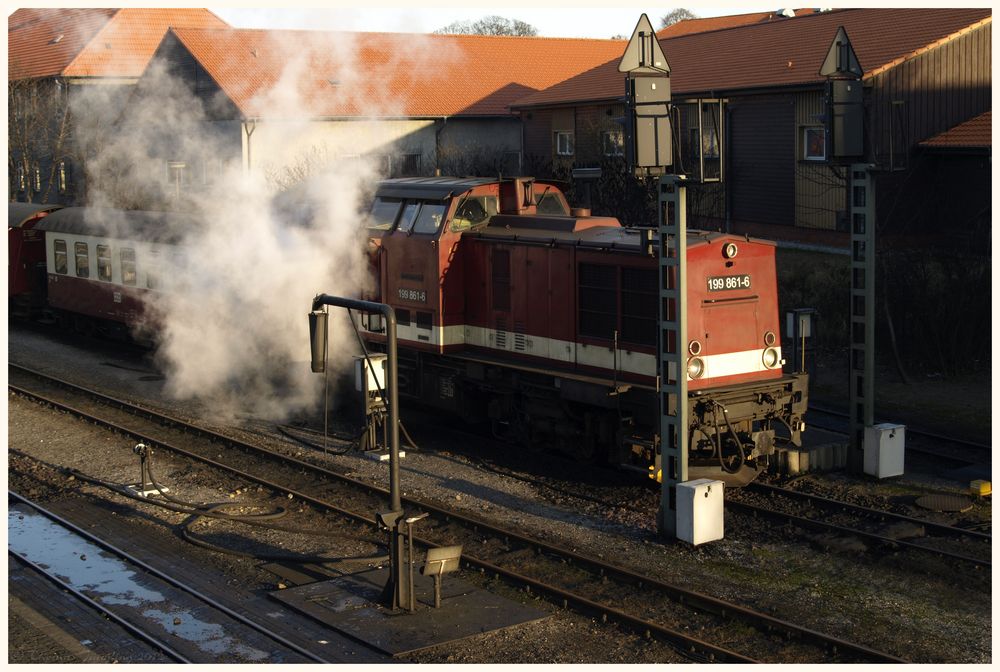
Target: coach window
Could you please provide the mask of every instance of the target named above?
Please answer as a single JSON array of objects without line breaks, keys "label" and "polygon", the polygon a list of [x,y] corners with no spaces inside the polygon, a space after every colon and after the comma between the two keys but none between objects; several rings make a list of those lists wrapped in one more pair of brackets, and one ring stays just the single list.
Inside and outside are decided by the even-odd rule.
[{"label": "coach window", "polygon": [[556,153],[560,156],[571,156],[575,154],[574,139],[574,135],[572,131],[555,131],[555,137]]},{"label": "coach window", "polygon": [[413,227],[414,233],[427,234],[434,234],[439,230],[446,210],[446,203],[423,203],[420,208]]},{"label": "coach window", "polygon": [[123,284],[135,287],[137,280],[135,254],[135,250],[131,248],[122,248],[120,252],[120,257],[122,272],[122,280]]},{"label": "coach window", "polygon": [[398,198],[377,197],[374,202],[371,209],[369,218],[367,228],[377,230],[390,230],[395,222],[401,208],[402,200]]},{"label": "coach window", "polygon": [[76,277],[89,278],[89,253],[87,243],[77,242],[75,245],[75,253]]},{"label": "coach window", "polygon": [[67,274],[67,248],[66,241],[57,239],[58,240],[54,240],[54,269],[57,274]]},{"label": "coach window", "polygon": [[98,279],[109,282],[112,280],[112,264],[110,247],[107,245],[97,245],[96,248],[98,271]]}]

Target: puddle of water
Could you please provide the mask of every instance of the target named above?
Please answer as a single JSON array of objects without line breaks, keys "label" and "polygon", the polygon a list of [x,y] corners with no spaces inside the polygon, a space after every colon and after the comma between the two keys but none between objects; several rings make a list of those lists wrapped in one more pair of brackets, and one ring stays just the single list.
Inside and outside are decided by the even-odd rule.
[{"label": "puddle of water", "polygon": [[150,578],[136,572],[129,564],[41,515],[30,510],[10,509],[8,513],[8,549],[57,575],[76,589],[85,592],[94,600],[105,605],[120,605],[133,608],[149,619],[157,623],[169,634],[190,642],[203,651],[214,655],[228,654],[252,661],[260,661],[270,657],[267,652],[243,644],[227,635],[223,625],[200,620],[184,607],[173,603],[168,597],[142,583]]}]

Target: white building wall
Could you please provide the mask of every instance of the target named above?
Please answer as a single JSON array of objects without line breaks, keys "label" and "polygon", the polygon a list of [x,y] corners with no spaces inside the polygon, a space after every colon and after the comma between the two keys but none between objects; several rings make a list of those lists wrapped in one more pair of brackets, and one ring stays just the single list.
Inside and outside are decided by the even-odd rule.
[{"label": "white building wall", "polygon": [[429,165],[432,173],[435,156],[434,120],[356,120],[312,121],[303,122],[262,120],[251,126],[252,133],[243,132],[243,164],[253,171],[278,172],[314,161],[327,162],[362,156],[383,157],[387,157],[391,168],[395,171],[403,154],[416,154],[421,156],[420,165],[422,172]]},{"label": "white building wall", "polygon": [[[521,150],[521,124],[517,119],[395,119],[386,120],[275,121],[263,120],[244,124],[238,130],[242,147],[242,164],[251,170],[278,173],[311,161],[334,161],[348,158],[370,156],[376,159],[378,167],[392,174],[400,174],[406,155],[419,155],[419,175],[432,175],[439,166],[446,172],[470,173],[469,169],[449,172],[448,167],[461,165],[452,160],[459,153],[467,160],[500,158],[518,163]],[[228,135],[233,136],[233,128],[227,128]]]}]

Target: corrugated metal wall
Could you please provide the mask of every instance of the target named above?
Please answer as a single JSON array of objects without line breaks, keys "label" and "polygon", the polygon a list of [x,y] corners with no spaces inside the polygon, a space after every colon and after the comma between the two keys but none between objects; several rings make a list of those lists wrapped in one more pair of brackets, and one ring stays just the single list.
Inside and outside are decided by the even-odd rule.
[{"label": "corrugated metal wall", "polygon": [[[892,157],[894,163],[912,160],[912,153],[916,144],[975,116],[991,108],[991,24],[987,24],[871,78],[869,108],[871,149],[874,161],[887,168]],[[902,109],[893,114],[893,101],[903,101]],[[890,157],[890,137],[896,150],[896,156]],[[900,145],[907,148],[909,154],[899,151]]]},{"label": "corrugated metal wall", "polygon": [[730,98],[730,158],[727,179],[731,195],[732,219],[741,222],[792,225],[794,217],[794,186],[795,146],[794,135],[788,131],[794,127],[795,113],[794,97],[790,96],[768,96],[749,98]]}]

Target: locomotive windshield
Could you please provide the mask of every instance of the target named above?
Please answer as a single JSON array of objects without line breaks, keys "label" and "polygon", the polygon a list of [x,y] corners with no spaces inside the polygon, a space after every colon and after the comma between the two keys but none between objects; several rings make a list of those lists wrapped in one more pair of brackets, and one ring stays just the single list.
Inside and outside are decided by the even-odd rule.
[{"label": "locomotive windshield", "polygon": [[429,202],[407,201],[404,206],[402,215],[398,225],[399,230],[406,233],[431,234],[436,233],[439,229],[446,210],[447,204],[439,201]]},{"label": "locomotive windshield", "polygon": [[391,229],[399,213],[402,203],[402,199],[397,198],[377,197],[372,206],[368,223],[368,228],[378,230],[387,230]]},{"label": "locomotive windshield", "polygon": [[422,203],[415,223],[413,229],[415,233],[433,234],[439,230],[447,207],[446,203]]}]

